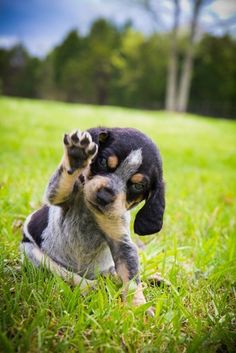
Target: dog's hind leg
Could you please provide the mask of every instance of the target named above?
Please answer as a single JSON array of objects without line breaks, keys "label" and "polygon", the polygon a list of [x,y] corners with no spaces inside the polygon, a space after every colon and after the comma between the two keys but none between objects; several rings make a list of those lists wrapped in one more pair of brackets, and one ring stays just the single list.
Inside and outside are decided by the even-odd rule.
[{"label": "dog's hind leg", "polygon": [[70,284],[75,285],[79,285],[81,289],[93,288],[96,284],[96,280],[88,280],[73,272],[69,271],[57,263],[48,256],[41,251],[38,247],[31,242],[21,242],[21,252],[28,257],[31,262],[37,267],[42,266],[49,270],[54,274],[58,275]]}]

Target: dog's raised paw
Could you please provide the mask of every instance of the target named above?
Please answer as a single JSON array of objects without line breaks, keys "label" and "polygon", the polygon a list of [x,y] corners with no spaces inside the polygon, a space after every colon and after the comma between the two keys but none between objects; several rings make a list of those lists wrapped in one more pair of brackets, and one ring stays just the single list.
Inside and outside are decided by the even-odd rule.
[{"label": "dog's raised paw", "polygon": [[70,175],[78,169],[84,168],[88,165],[92,158],[94,158],[97,152],[98,148],[97,144],[91,140],[92,138],[88,131],[81,132],[79,129],[69,134],[65,134],[63,140],[65,148],[66,158],[68,162],[67,171]]}]

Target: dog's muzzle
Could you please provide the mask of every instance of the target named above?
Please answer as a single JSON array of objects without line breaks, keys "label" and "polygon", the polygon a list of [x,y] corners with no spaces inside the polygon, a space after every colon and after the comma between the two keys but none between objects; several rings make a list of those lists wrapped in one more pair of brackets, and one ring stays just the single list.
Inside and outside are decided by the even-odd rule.
[{"label": "dog's muzzle", "polygon": [[103,187],[97,191],[96,198],[96,202],[100,205],[104,207],[114,202],[115,200],[116,195],[115,191],[111,188],[107,187]]},{"label": "dog's muzzle", "polygon": [[88,203],[88,206],[100,212],[105,213],[109,210],[110,211],[115,212],[115,209],[119,208],[123,209],[125,204],[125,199],[123,203],[121,199],[124,199],[125,191],[125,185],[120,178],[113,174],[112,176],[95,176],[85,184],[84,189],[85,194],[85,198]]}]

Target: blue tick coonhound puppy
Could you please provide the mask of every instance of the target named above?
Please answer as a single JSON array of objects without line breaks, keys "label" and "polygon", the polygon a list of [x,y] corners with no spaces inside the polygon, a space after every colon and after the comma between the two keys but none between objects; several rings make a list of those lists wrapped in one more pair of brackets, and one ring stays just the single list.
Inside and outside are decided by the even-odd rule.
[{"label": "blue tick coonhound puppy", "polygon": [[21,247],[22,252],[28,257],[35,266],[42,264],[55,273],[75,284],[80,284],[81,288],[95,283],[96,275],[111,273],[120,277],[124,285],[124,298],[130,285],[134,291],[133,302],[136,306],[145,303],[142,287],[139,276],[139,261],[136,247],[130,237],[130,215],[129,210],[145,199],[145,204],[137,213],[134,224],[134,231],[140,235],[145,235],[159,232],[162,227],[165,204],[161,157],[155,145],[147,136],[135,129],[127,128],[93,128],[83,132],[77,131],[64,135],[64,153],[61,163],[51,178],[45,192],[45,205],[28,217],[24,225],[24,232]]}]

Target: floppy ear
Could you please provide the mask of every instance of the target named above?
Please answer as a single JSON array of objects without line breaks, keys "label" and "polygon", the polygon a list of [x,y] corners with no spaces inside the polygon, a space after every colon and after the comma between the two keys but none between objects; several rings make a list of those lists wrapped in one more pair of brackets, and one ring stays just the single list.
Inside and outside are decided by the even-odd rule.
[{"label": "floppy ear", "polygon": [[105,128],[92,128],[87,130],[91,135],[94,142],[98,144],[105,143],[109,136],[109,130]]},{"label": "floppy ear", "polygon": [[134,230],[136,234],[143,235],[147,235],[159,232],[161,230],[163,222],[163,218],[165,207],[164,183],[162,180],[161,182],[157,182],[146,201],[145,205],[140,209],[136,216],[134,224]]}]

